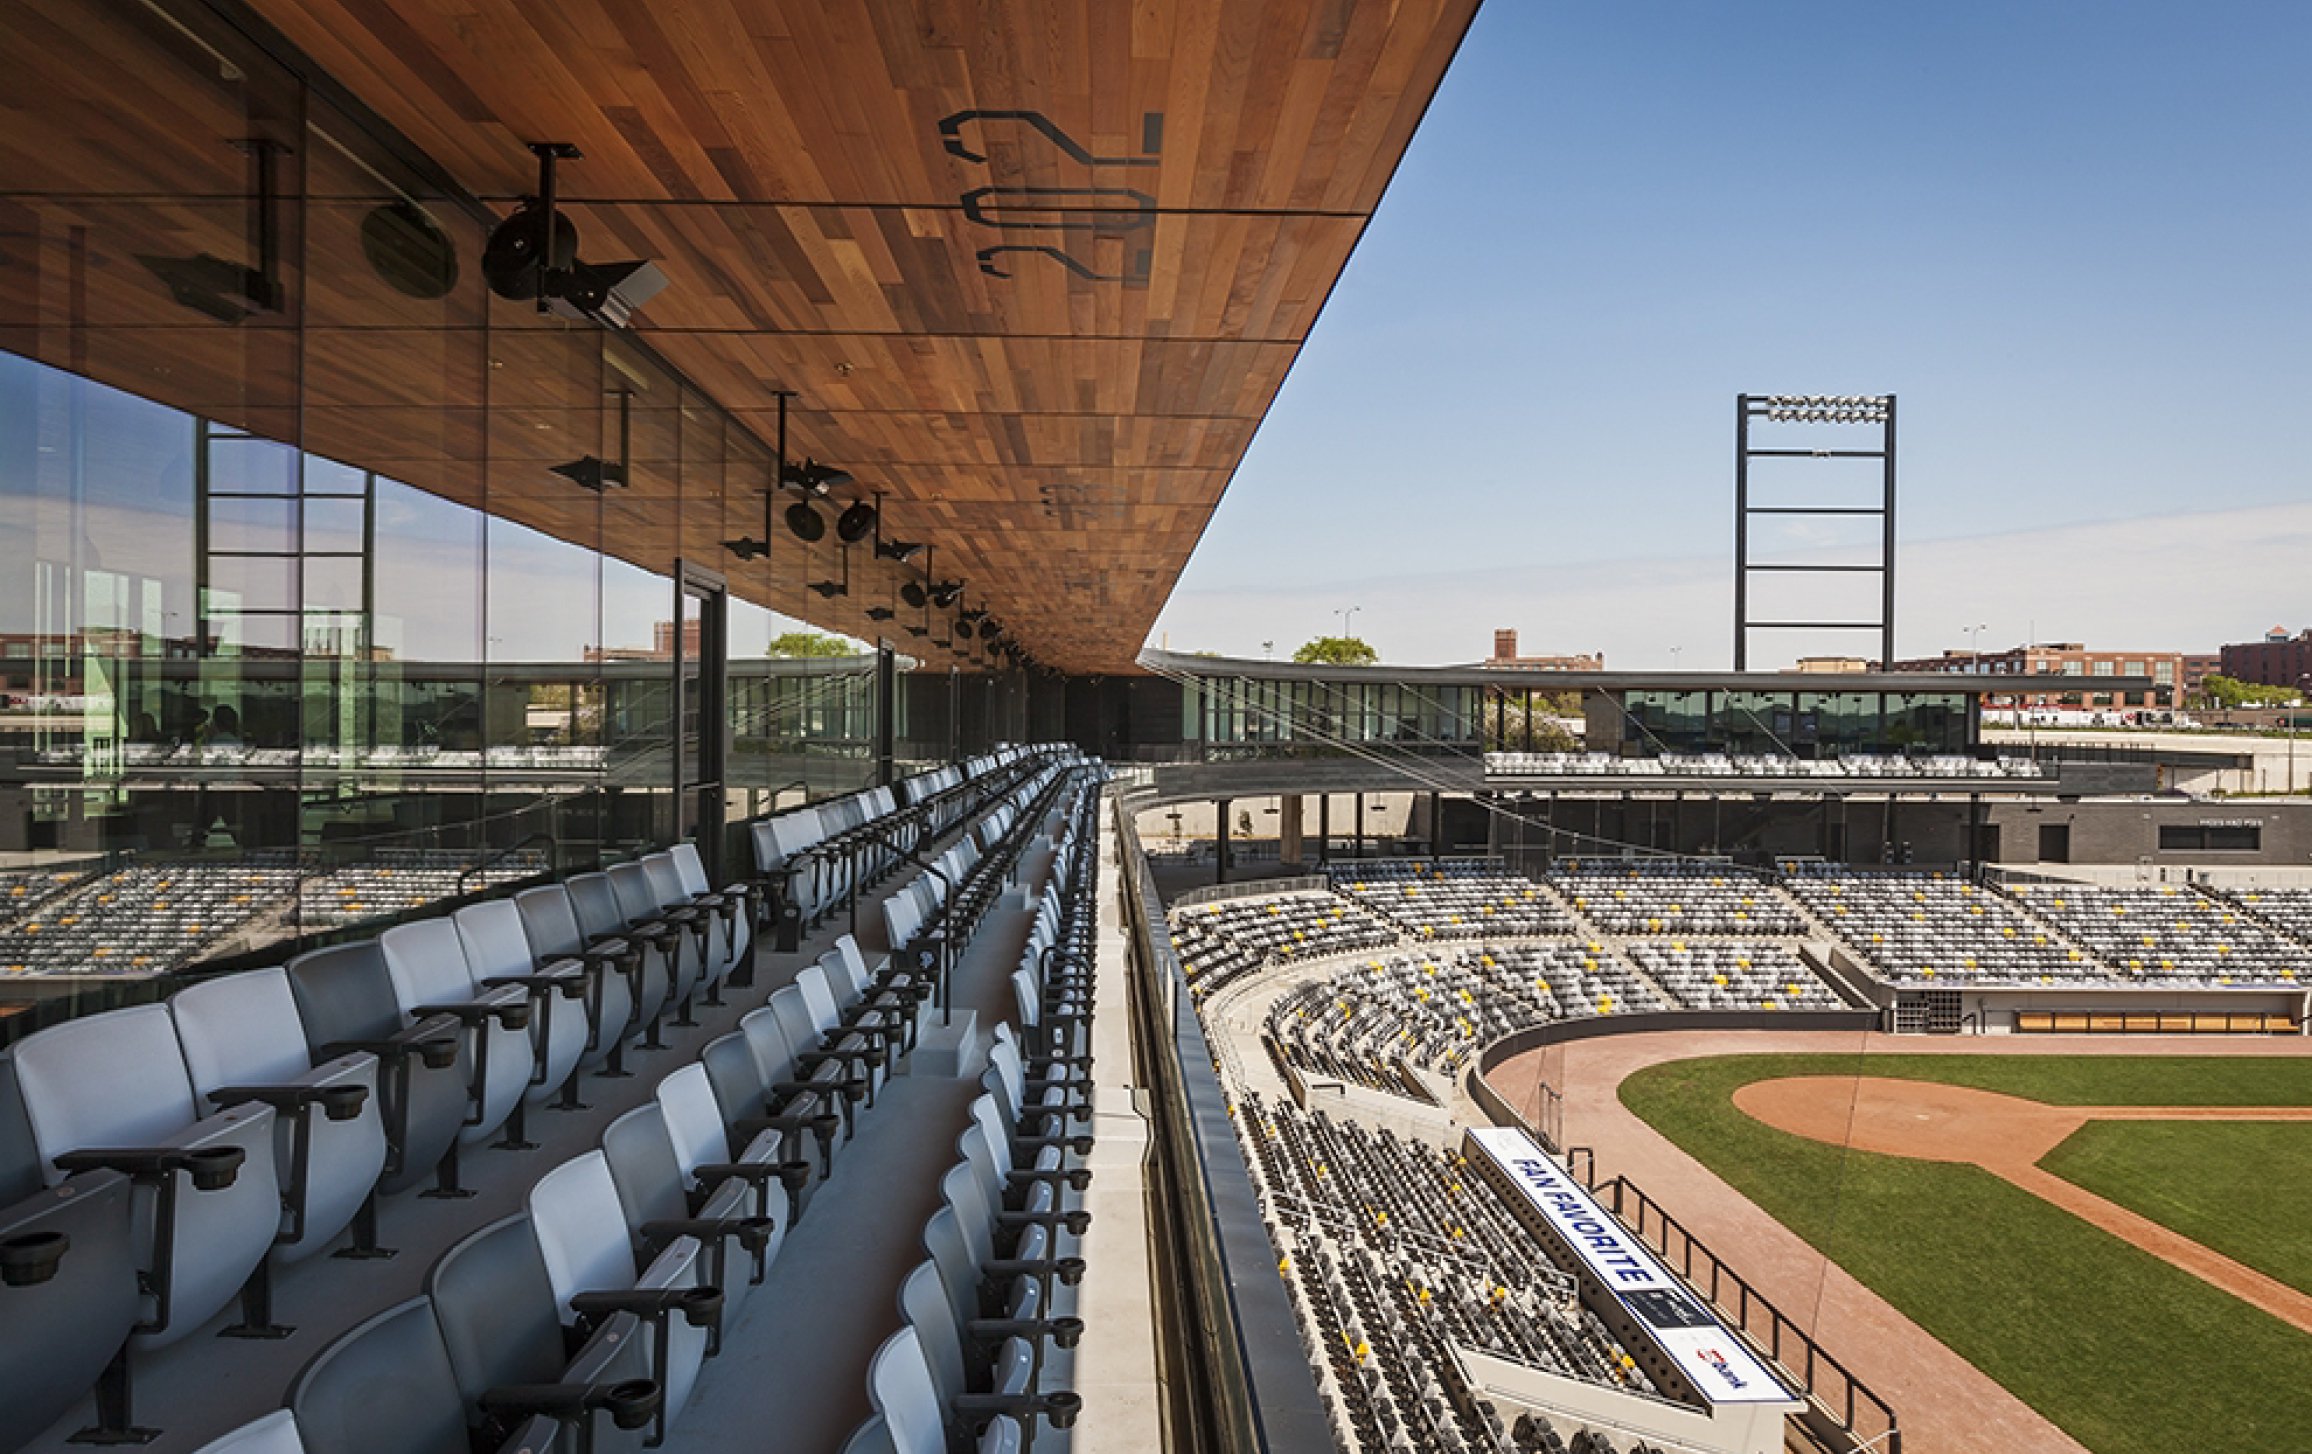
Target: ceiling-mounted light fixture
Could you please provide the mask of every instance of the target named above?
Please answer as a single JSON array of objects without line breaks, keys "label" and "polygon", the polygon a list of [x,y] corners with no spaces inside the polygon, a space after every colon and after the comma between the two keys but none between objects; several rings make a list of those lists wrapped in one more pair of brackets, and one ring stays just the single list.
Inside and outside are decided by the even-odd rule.
[{"label": "ceiling-mounted light fixture", "polygon": [[909,561],[922,552],[924,546],[918,542],[879,538],[875,548],[877,557],[900,562]]},{"label": "ceiling-mounted light fixture", "polygon": [[566,143],[532,143],[529,148],[540,162],[538,194],[525,200],[492,231],[482,259],[482,272],[493,293],[517,301],[536,299],[539,312],[600,321],[614,327],[625,327],[634,312],[667,286],[668,279],[654,263],[638,259],[591,265],[577,258],[577,228],[556,209],[556,162],[581,159],[577,147]]},{"label": "ceiling-mounted light fixture", "polygon": [[944,609],[953,606],[963,593],[965,583],[961,581],[943,581],[932,587],[929,593],[932,603]]},{"label": "ceiling-mounted light fixture", "polygon": [[583,488],[600,494],[607,488],[624,488],[627,484],[625,470],[620,465],[606,461],[589,453],[575,460],[547,467],[549,472],[566,478]]},{"label": "ceiling-mounted light fixture", "polygon": [[810,582],[809,588],[827,599],[849,595],[849,586],[847,581],[829,581]]},{"label": "ceiling-mounted light fixture", "polygon": [[725,549],[742,561],[750,561],[769,556],[769,545],[767,540],[754,537],[742,537],[721,542]]},{"label": "ceiling-mounted light fixture", "polygon": [[958,616],[953,625],[953,632],[955,636],[967,640],[973,637],[975,630],[974,624],[964,616]]},{"label": "ceiling-mounted light fixture", "polygon": [[801,464],[782,466],[782,483],[815,496],[823,496],[832,490],[853,484],[854,478],[851,473],[838,467],[823,464],[807,456]]},{"label": "ceiling-mounted light fixture", "polygon": [[877,605],[867,609],[865,613],[868,618],[880,622],[886,622],[894,619],[896,613],[893,608],[885,605]]},{"label": "ceiling-mounted light fixture", "polygon": [[929,595],[922,582],[910,579],[900,587],[900,598],[910,607],[921,609],[928,605]]}]

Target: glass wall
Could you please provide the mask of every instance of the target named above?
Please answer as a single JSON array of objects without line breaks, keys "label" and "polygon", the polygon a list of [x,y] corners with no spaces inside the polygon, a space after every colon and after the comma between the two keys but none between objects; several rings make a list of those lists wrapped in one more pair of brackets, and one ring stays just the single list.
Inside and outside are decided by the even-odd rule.
[{"label": "glass wall", "polygon": [[1964,753],[1970,750],[1966,696],[1958,693],[1683,691],[1632,691],[1623,694],[1628,750],[1636,756],[1699,752],[1810,758],[1893,751],[1920,754]]},{"label": "glass wall", "polygon": [[[722,542],[760,532],[772,465],[764,445],[624,335],[494,297],[478,266],[490,215],[432,187],[417,165],[343,116],[201,7],[30,0],[0,9],[0,43],[22,78],[0,172],[0,626],[0,976],[134,975],[233,958],[673,837],[679,760],[700,761],[702,733],[729,732],[726,817],[873,781],[882,711],[875,651],[752,604],[808,566],[790,550],[742,562]],[[729,725],[676,696],[677,660],[698,660],[703,615],[678,601],[685,564],[729,579]],[[947,755],[958,713],[915,750]],[[988,686],[982,719],[1006,722]]]},{"label": "glass wall", "polygon": [[1481,688],[1402,682],[1285,680],[1204,678],[1182,691],[1182,738],[1212,760],[1259,756],[1322,755],[1384,746],[1398,752],[1469,754],[1479,751]]}]

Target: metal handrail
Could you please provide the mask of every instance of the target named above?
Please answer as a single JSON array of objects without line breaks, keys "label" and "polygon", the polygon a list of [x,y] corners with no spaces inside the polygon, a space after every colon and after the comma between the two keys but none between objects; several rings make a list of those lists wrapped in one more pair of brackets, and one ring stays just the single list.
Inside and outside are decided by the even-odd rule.
[{"label": "metal handrail", "polygon": [[1132,952],[1135,1058],[1147,1076],[1156,1146],[1156,1230],[1177,1268],[1178,1314],[1168,1325],[1165,1362],[1181,1372],[1168,1443],[1174,1449],[1234,1454],[1330,1447],[1330,1423],[1313,1373],[1301,1352],[1299,1324],[1276,1260],[1184,974],[1165,931],[1162,901],[1132,822],[1132,793],[1111,794],[1119,847],[1121,894]]},{"label": "metal handrail", "polygon": [[[1569,1172],[1579,1160],[1588,1168],[1583,1180],[1624,1226],[1663,1258],[1689,1287],[1733,1321],[1731,1329],[1800,1385],[1810,1406],[1828,1417],[1853,1451],[1881,1446],[1889,1454],[1902,1454],[1902,1438],[1898,1418],[1893,1408],[1625,1175],[1596,1183],[1595,1155],[1588,1147],[1575,1147],[1566,1154]],[[1754,1314],[1764,1314],[1765,1337],[1753,1331]],[[1858,1425],[1858,1413],[1868,1421]]]}]

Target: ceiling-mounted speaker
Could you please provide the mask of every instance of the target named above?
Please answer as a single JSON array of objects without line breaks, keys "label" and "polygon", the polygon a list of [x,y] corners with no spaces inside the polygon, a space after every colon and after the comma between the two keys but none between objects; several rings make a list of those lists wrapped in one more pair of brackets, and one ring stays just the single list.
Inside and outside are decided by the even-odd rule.
[{"label": "ceiling-mounted speaker", "polygon": [[836,532],[839,540],[846,544],[854,543],[867,537],[875,528],[878,516],[876,508],[868,502],[860,501],[852,504],[841,513],[836,522]]},{"label": "ceiling-mounted speaker", "polygon": [[788,527],[795,536],[808,543],[816,542],[824,537],[827,523],[807,501],[797,501],[789,506],[784,515]]},{"label": "ceiling-mounted speaker", "polygon": [[481,261],[485,281],[496,295],[518,302],[538,298],[546,270],[567,270],[577,261],[577,230],[567,216],[557,211],[552,218],[552,242],[542,259],[540,244],[540,203],[526,199],[492,231]]},{"label": "ceiling-mounted speaker", "polygon": [[455,245],[428,213],[409,199],[400,198],[370,210],[362,219],[361,242],[364,256],[378,276],[398,293],[421,300],[445,298],[456,286],[460,271]]}]

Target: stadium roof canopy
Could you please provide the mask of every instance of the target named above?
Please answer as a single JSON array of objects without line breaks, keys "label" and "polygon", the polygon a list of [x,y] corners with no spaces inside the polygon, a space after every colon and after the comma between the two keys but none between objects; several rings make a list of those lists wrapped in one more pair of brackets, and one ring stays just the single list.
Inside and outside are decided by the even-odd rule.
[{"label": "stadium roof canopy", "polygon": [[[537,188],[529,142],[573,142],[584,159],[562,166],[557,184],[586,259],[651,258],[673,281],[635,316],[635,328],[660,356],[767,442],[778,389],[795,391],[790,453],[838,465],[886,496],[890,533],[933,545],[938,576],[959,579],[1041,662],[1070,672],[1127,670],[1379,199],[1476,6],[1476,0],[1134,0],[570,0],[547,6],[512,0],[249,0],[256,13],[499,214]],[[791,551],[730,570],[737,593],[866,637],[881,588],[828,602],[807,598]],[[764,481],[730,480],[728,517],[747,519]]]}]

